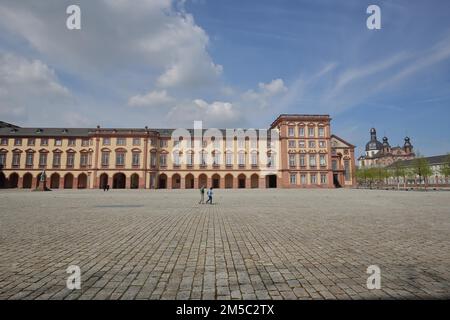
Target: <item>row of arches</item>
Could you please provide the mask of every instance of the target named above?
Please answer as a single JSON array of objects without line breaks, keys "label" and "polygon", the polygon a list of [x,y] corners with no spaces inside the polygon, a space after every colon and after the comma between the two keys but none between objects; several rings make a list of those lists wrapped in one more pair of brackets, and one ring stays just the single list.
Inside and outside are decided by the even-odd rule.
[{"label": "row of arches", "polygon": [[127,178],[124,173],[117,173],[113,175],[111,181],[110,179],[108,175],[109,174],[104,173],[100,175],[98,184],[100,189],[102,189],[109,185],[111,187],[114,189],[124,189],[128,187],[128,188],[133,189],[137,189],[141,186],[140,182],[141,182],[139,175],[136,173],[132,174],[129,179],[129,184],[127,187]]},{"label": "row of arches", "polygon": [[[170,189],[191,189],[202,186],[206,187],[231,189],[232,188],[260,188],[260,176],[256,173],[248,177],[244,174],[241,174],[235,177],[231,174],[226,174],[223,178],[218,174],[213,174],[209,180],[206,174],[200,174],[197,179],[197,182],[193,174],[187,174],[183,180],[180,174],[173,174],[170,178],[164,173],[159,175],[157,188],[161,189],[165,189],[169,188],[169,178],[170,180]],[[276,188],[276,175],[268,175],[265,179],[265,188]]]},{"label": "row of arches", "polygon": [[[224,188],[228,189],[235,188],[257,188],[264,187],[260,184],[265,182],[265,188],[277,188],[277,179],[276,175],[268,175],[261,181],[260,176],[255,173],[249,176],[242,173],[235,177],[231,174],[227,174],[223,177],[216,173],[209,178],[206,174],[201,174],[196,178],[191,172],[182,177],[181,174],[176,173],[169,177],[164,173],[157,175],[157,178],[150,187],[161,189],[191,189],[203,187]],[[144,188],[142,178],[135,172],[128,179],[124,173],[120,172],[110,176],[106,173],[101,174],[96,185],[101,189],[108,186],[113,189],[123,189],[128,188],[133,189]],[[52,173],[47,179],[47,186],[51,189],[83,189],[88,188],[88,177],[86,173],[81,173],[77,176],[69,172],[63,176],[58,173]],[[0,171],[0,188],[21,188],[25,189],[38,188],[40,183],[41,173],[34,177],[31,173],[25,173],[21,179],[17,173],[11,173],[8,178]]]},{"label": "row of arches", "polygon": [[[61,188],[68,189],[84,189],[88,188],[88,176],[84,173],[80,173],[76,178],[72,173],[68,173],[63,176],[57,173],[50,174],[49,180],[46,181],[50,185],[46,185],[51,189],[57,189]],[[19,188],[27,189],[38,188],[41,182],[41,172],[35,177],[30,173],[25,173],[21,180],[18,173],[11,173],[7,178],[3,172],[0,172],[0,188]]]}]

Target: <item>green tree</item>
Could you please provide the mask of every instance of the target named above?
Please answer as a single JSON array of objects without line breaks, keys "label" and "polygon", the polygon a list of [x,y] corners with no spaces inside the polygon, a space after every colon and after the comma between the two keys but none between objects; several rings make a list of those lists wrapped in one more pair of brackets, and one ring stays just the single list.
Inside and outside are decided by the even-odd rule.
[{"label": "green tree", "polygon": [[448,184],[448,179],[450,175],[450,154],[447,154],[447,156],[444,161],[444,162],[441,166],[439,170],[439,172],[444,178],[445,176],[445,183]]},{"label": "green tree", "polygon": [[392,166],[389,173],[391,177],[395,178],[397,182],[397,189],[399,189],[400,185],[400,178],[404,178],[405,185],[406,183],[406,179],[405,179],[407,174],[406,169],[404,166],[402,166],[400,161],[396,161]]},{"label": "green tree", "polygon": [[433,173],[431,168],[427,160],[422,156],[417,156],[412,162],[412,171],[415,175],[419,177],[419,186],[422,182],[422,179],[424,179],[425,186],[425,190],[427,187],[428,177]]},{"label": "green tree", "polygon": [[384,167],[378,166],[380,167],[375,167],[373,168],[374,170],[373,174],[375,179],[379,185],[385,184],[387,179],[389,175],[387,169]]}]

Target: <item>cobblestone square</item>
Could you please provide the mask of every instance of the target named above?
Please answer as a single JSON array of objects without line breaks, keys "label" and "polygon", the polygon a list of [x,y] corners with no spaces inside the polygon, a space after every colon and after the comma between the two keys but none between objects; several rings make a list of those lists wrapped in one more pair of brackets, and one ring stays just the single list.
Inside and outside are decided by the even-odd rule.
[{"label": "cobblestone square", "polygon": [[[67,190],[47,192],[14,191],[8,190],[0,192],[0,299],[379,299],[396,299],[449,298],[450,291],[450,192],[414,192],[336,189],[318,190],[289,190],[277,189],[255,190],[215,190],[214,205],[198,205],[199,195],[197,190],[148,191],[114,190],[107,192],[96,190]],[[81,290],[66,289],[67,269],[71,264],[81,267]],[[367,267],[375,264],[381,268],[381,290],[367,290]]]}]

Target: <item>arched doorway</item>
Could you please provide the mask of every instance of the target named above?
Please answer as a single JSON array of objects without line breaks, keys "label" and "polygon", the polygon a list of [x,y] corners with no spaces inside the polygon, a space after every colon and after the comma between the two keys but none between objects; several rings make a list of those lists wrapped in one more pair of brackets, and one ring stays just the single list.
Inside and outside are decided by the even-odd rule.
[{"label": "arched doorway", "polygon": [[207,185],[207,178],[206,174],[200,174],[198,179],[199,183],[199,188],[203,186],[205,187],[209,187]]},{"label": "arched doorway", "polygon": [[73,187],[73,178],[74,180],[73,174],[69,173],[67,173],[64,177],[64,189],[72,189]]},{"label": "arched doorway", "polygon": [[108,184],[108,175],[105,173],[104,173],[100,175],[99,180],[99,188],[102,189],[106,188],[106,187]]},{"label": "arched doorway", "polygon": [[80,173],[78,177],[77,186],[78,189],[86,189],[87,187],[87,175],[84,173]]},{"label": "arched doorway", "polygon": [[57,173],[53,173],[50,178],[50,188],[53,189],[58,189],[60,185],[60,175]]},{"label": "arched doorway", "polygon": [[116,173],[113,177],[113,189],[125,189],[126,187],[126,178],[125,174],[121,173]]},{"label": "arched doorway", "polygon": [[259,176],[257,174],[253,174],[251,177],[251,188],[258,188],[259,186]]},{"label": "arched doorway", "polygon": [[194,176],[192,174],[188,174],[187,176],[186,174],[185,181],[185,188],[188,189],[193,189],[194,187]]},{"label": "arched doorway", "polygon": [[225,177],[225,188],[229,189],[232,188],[233,188],[233,175],[231,174],[227,174]]},{"label": "arched doorway", "polygon": [[9,177],[9,187],[12,188],[18,188],[19,175],[16,173],[12,173]]},{"label": "arched doorway", "polygon": [[244,174],[240,174],[238,177],[238,188],[246,188],[246,176]]},{"label": "arched doorway", "polygon": [[166,189],[167,187],[167,176],[164,174],[160,174],[158,180],[158,188],[161,189]]},{"label": "arched doorway", "polygon": [[266,178],[266,188],[276,188],[277,186],[277,176],[275,175],[267,175]]},{"label": "arched doorway", "polygon": [[136,173],[135,173],[131,175],[130,182],[130,188],[133,189],[138,189],[139,187],[139,175]]},{"label": "arched doorway", "polygon": [[5,176],[3,172],[0,172],[0,188],[7,188],[7,181]]},{"label": "arched doorway", "polygon": [[33,177],[31,173],[27,173],[23,176],[22,187],[24,189],[31,189],[32,187],[32,183]]},{"label": "arched doorway", "polygon": [[218,174],[214,174],[212,177],[212,187],[216,189],[219,188],[220,188],[220,176]]},{"label": "arched doorway", "polygon": [[174,174],[172,177],[172,189],[180,189],[181,185],[181,178],[179,174]]}]

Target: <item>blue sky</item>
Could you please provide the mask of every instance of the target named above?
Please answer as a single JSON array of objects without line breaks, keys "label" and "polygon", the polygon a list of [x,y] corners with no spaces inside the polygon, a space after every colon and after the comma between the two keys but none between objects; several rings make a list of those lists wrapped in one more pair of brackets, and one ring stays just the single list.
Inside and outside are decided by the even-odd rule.
[{"label": "blue sky", "polygon": [[[359,0],[331,1],[289,1],[141,0],[131,1],[121,0],[77,1],[82,10],[82,30],[70,31],[65,28],[65,9],[72,1],[47,0],[38,2],[29,0],[20,1],[0,0],[0,119],[21,125],[44,126],[78,126],[165,127],[192,126],[192,120],[203,120],[208,127],[266,127],[280,113],[327,113],[333,117],[333,132],[359,147],[364,146],[369,137],[369,129],[376,126],[380,140],[386,134],[392,145],[402,144],[405,135],[410,136],[414,147],[426,156],[450,152],[450,18],[450,1],[363,1]],[[368,30],[366,26],[366,9],[371,3],[381,7],[382,30]]]}]

